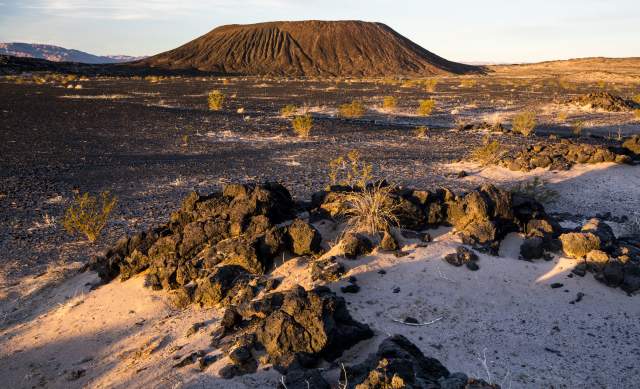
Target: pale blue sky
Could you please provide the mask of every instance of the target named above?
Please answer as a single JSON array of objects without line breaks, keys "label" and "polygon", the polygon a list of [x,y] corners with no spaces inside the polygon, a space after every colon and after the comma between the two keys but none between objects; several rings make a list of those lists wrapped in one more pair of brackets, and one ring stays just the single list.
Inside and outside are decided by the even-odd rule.
[{"label": "pale blue sky", "polygon": [[148,55],[174,48],[220,25],[234,23],[251,23],[263,21],[321,19],[325,20],[354,19],[383,22],[427,49],[451,60],[466,61],[525,62],[591,56],[609,56],[613,57],[640,56],[640,0],[486,0],[430,1],[370,0],[366,1],[326,0],[295,1],[291,0],[177,0],[0,0],[0,42],[29,42],[54,44],[98,54]]}]

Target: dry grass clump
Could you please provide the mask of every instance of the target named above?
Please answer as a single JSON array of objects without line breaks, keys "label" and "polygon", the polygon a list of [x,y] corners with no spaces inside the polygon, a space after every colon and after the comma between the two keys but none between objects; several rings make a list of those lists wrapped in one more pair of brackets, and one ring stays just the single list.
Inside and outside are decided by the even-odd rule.
[{"label": "dry grass clump", "polygon": [[462,79],[460,85],[458,85],[462,88],[472,88],[476,86],[477,84],[477,80],[468,78],[464,79]]},{"label": "dry grass clump", "polygon": [[111,214],[117,204],[117,198],[106,191],[101,193],[100,197],[92,196],[87,193],[75,196],[73,204],[66,210],[63,222],[64,228],[71,234],[83,233],[90,242],[94,242],[106,225]]},{"label": "dry grass clump", "polygon": [[208,104],[209,110],[216,111],[218,111],[222,109],[224,102],[225,97],[223,93],[218,90],[214,90],[209,93],[208,98]]},{"label": "dry grass clump", "polygon": [[581,136],[585,126],[585,122],[581,120],[578,120],[572,123],[572,133],[577,136]]},{"label": "dry grass clump", "polygon": [[313,120],[311,114],[308,113],[304,115],[295,116],[291,121],[293,129],[297,136],[302,138],[306,138],[310,135],[313,124]]},{"label": "dry grass clump", "polygon": [[428,79],[424,81],[424,85],[427,92],[432,93],[436,92],[437,86],[439,82],[437,79],[433,78],[432,79]]},{"label": "dry grass clump", "polygon": [[385,96],[383,100],[383,109],[387,110],[388,111],[392,111],[396,109],[398,101],[396,97],[390,96]]},{"label": "dry grass clump", "polygon": [[334,159],[329,162],[329,177],[331,185],[341,185],[364,188],[372,178],[372,165],[361,160],[360,152],[356,150],[352,150],[347,154],[346,158],[341,156]]},{"label": "dry grass clump", "polygon": [[565,123],[568,118],[568,113],[564,111],[560,111],[562,112],[558,112],[557,116],[557,120],[560,122]]},{"label": "dry grass clump", "polygon": [[359,118],[363,116],[365,111],[364,105],[360,102],[355,100],[350,103],[341,105],[339,108],[339,116],[347,118]]},{"label": "dry grass clump", "polygon": [[525,136],[529,136],[534,133],[537,122],[536,116],[535,112],[527,111],[528,112],[523,112],[517,115],[513,118],[512,126],[514,131],[519,133]]},{"label": "dry grass clump", "polygon": [[495,164],[501,159],[504,152],[502,146],[499,141],[495,140],[491,141],[489,137],[485,137],[483,141],[483,145],[478,147],[471,152],[471,159],[475,161],[484,166]]},{"label": "dry grass clump", "polygon": [[635,94],[637,95],[634,95],[632,99],[636,104],[640,104],[640,94]]},{"label": "dry grass clump", "polygon": [[419,106],[417,110],[417,114],[421,116],[428,116],[432,113],[435,106],[435,100],[431,99],[427,99],[425,100],[419,100]]},{"label": "dry grass clump", "polygon": [[415,133],[416,137],[420,138],[424,138],[427,137],[429,130],[426,126],[420,126],[415,129]]},{"label": "dry grass clump", "polygon": [[634,117],[638,120],[640,120],[640,109],[636,109],[632,112],[634,113]]},{"label": "dry grass clump", "polygon": [[372,235],[385,232],[390,230],[391,226],[398,225],[398,220],[394,213],[395,213],[397,206],[390,195],[392,190],[391,186],[384,186],[381,183],[365,187],[361,192],[353,192],[347,195],[341,215],[346,218],[346,231],[366,233]]},{"label": "dry grass clump", "polygon": [[558,192],[547,187],[547,183],[538,177],[534,177],[533,179],[519,184],[519,185],[512,189],[511,193],[521,194],[530,197],[543,204],[547,204],[555,202],[559,196]]},{"label": "dry grass clump", "polygon": [[281,116],[287,118],[285,117],[290,117],[294,115],[297,111],[297,107],[295,105],[289,104],[280,109],[280,114]]}]

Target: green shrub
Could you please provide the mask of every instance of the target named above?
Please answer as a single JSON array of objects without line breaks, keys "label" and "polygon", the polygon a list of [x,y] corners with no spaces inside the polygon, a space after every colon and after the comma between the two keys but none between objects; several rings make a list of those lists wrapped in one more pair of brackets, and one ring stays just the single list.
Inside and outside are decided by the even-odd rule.
[{"label": "green shrub", "polygon": [[513,131],[517,132],[525,136],[529,136],[534,133],[537,122],[536,116],[535,112],[530,111],[526,112],[523,112],[515,116],[512,123]]},{"label": "green shrub", "polygon": [[419,106],[417,110],[417,114],[421,116],[428,116],[432,113],[434,108],[435,108],[435,100],[431,99],[428,99],[424,100],[419,100]]},{"label": "green shrub", "polygon": [[365,111],[365,107],[361,102],[357,101],[353,101],[348,104],[344,104],[339,107],[339,116],[347,118],[359,118],[363,116]]},{"label": "green shrub", "polygon": [[280,110],[280,115],[283,117],[289,117],[293,116],[296,112],[297,111],[297,107],[294,105],[290,104],[285,106]]},{"label": "green shrub", "polygon": [[301,138],[306,138],[310,135],[313,124],[313,120],[311,115],[307,113],[307,114],[303,115],[295,116],[291,121],[294,132]]},{"label": "green shrub", "polygon": [[73,204],[66,210],[63,222],[64,228],[71,234],[83,233],[90,242],[94,242],[108,222],[109,218],[117,203],[117,198],[106,191],[101,193],[100,197],[92,196],[87,193],[75,196]]},{"label": "green shrub", "polygon": [[214,90],[209,93],[208,98],[208,106],[210,110],[214,111],[218,111],[222,109],[224,102],[225,98],[223,94],[218,90]]}]

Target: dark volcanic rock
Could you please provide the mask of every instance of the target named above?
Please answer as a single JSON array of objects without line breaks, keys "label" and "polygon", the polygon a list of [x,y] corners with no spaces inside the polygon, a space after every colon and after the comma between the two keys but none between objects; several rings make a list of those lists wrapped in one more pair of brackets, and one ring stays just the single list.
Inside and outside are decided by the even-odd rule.
[{"label": "dark volcanic rock", "polygon": [[359,256],[364,255],[370,253],[373,249],[373,244],[369,238],[361,234],[355,233],[347,233],[342,239],[340,243],[344,251],[344,256],[349,259],[355,259]]},{"label": "dark volcanic rock", "polygon": [[579,96],[568,101],[569,103],[590,108],[591,109],[602,110],[612,112],[630,111],[638,106],[633,101],[627,100],[607,92],[597,92]]},{"label": "dark volcanic rock", "polygon": [[426,357],[418,348],[402,335],[396,335],[384,340],[380,345],[376,353],[371,355],[361,364],[346,368],[348,388],[356,389],[375,389],[398,388],[416,389],[431,388],[435,389],[448,388],[452,389],[477,388],[500,388],[496,385],[490,385],[480,380],[470,379],[463,374],[451,374],[437,359]]},{"label": "dark volcanic rock", "polygon": [[320,251],[321,237],[320,233],[318,232],[316,228],[300,219],[296,219],[287,229],[291,243],[291,251],[297,255],[307,255],[317,253]]}]

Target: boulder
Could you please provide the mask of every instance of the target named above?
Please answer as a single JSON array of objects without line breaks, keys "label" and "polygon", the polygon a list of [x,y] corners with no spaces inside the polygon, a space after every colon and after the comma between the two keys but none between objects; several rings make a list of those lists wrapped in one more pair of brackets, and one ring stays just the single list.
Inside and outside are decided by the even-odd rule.
[{"label": "boulder", "polygon": [[593,218],[584,225],[581,230],[583,232],[589,232],[594,234],[600,239],[601,248],[608,250],[613,248],[616,242],[616,238],[611,227],[607,224],[598,219]]},{"label": "boulder", "polygon": [[544,251],[545,245],[544,240],[540,237],[534,237],[525,239],[520,248],[520,258],[529,261],[535,259],[541,259],[544,255]]},{"label": "boulder", "polygon": [[567,256],[574,258],[584,258],[591,250],[599,250],[601,247],[601,243],[598,236],[590,232],[580,232],[578,233],[568,233],[560,235],[560,240],[562,243],[562,249]]},{"label": "boulder", "polygon": [[390,232],[386,231],[383,234],[383,235],[382,239],[380,243],[380,247],[382,250],[391,251],[395,251],[399,249],[399,246],[395,238]]},{"label": "boulder", "polygon": [[622,147],[632,154],[639,158],[640,154],[640,135],[634,135],[629,138],[628,138],[623,142]]},{"label": "boulder", "polygon": [[291,252],[297,255],[308,255],[320,252],[321,248],[321,236],[317,229],[310,224],[300,219],[296,219],[287,229],[290,240],[291,246],[290,248]]},{"label": "boulder", "polygon": [[344,256],[349,259],[355,259],[359,256],[369,254],[373,249],[373,244],[370,239],[362,234],[356,233],[348,233],[341,239],[340,244],[344,252]]}]

